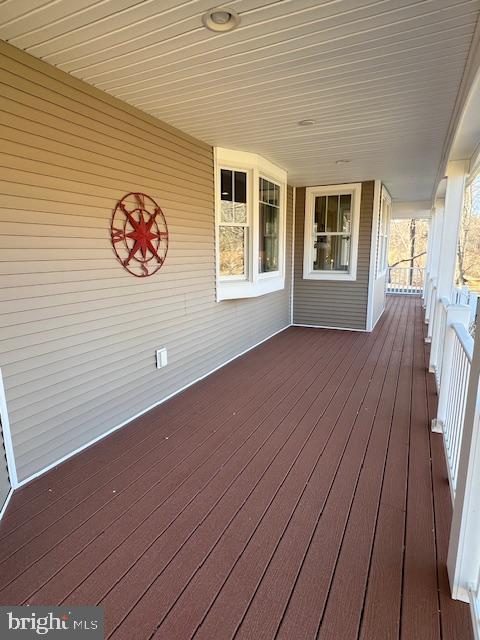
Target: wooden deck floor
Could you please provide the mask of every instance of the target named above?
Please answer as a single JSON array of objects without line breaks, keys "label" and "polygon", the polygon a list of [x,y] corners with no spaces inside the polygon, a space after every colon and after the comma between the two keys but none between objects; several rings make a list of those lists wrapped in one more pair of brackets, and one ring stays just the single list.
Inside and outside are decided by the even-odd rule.
[{"label": "wooden deck floor", "polygon": [[436,400],[432,377],[426,373],[422,313],[418,298],[391,297],[387,311],[372,334],[292,327],[170,401],[17,492],[0,527],[0,603],[99,604],[105,608],[107,636],[117,640],[260,639],[383,640],[471,640],[468,606],[450,600],[445,565],[451,508],[441,437],[428,431]]}]

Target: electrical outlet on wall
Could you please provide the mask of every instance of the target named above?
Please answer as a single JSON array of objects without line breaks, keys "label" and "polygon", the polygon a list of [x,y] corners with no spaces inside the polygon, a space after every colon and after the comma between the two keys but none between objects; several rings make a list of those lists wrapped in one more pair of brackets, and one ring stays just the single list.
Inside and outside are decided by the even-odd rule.
[{"label": "electrical outlet on wall", "polygon": [[168,362],[167,355],[167,350],[164,346],[163,348],[157,349],[156,352],[156,364],[157,370],[166,366]]}]

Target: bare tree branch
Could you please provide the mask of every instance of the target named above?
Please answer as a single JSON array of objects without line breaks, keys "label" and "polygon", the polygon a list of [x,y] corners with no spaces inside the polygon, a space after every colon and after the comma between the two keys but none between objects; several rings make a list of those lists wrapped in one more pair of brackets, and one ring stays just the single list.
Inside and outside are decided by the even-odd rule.
[{"label": "bare tree branch", "polygon": [[412,262],[416,259],[426,254],[426,251],[424,251],[420,253],[408,258],[402,259],[394,263],[389,265],[390,269],[404,262]]}]

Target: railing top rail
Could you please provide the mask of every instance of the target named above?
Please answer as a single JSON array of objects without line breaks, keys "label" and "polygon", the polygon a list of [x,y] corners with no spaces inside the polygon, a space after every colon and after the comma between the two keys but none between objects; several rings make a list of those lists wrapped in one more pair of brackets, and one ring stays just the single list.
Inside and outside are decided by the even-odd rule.
[{"label": "railing top rail", "polygon": [[472,362],[474,344],[474,340],[466,328],[462,323],[456,322],[451,325],[470,363]]}]

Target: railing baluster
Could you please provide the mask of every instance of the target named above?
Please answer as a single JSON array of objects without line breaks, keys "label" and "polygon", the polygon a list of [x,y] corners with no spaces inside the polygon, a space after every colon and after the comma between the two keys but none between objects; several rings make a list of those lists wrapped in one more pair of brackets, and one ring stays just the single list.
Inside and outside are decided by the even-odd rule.
[{"label": "railing baluster", "polygon": [[390,267],[388,270],[387,293],[391,294],[410,295],[423,295],[424,291],[424,268],[418,267]]}]

